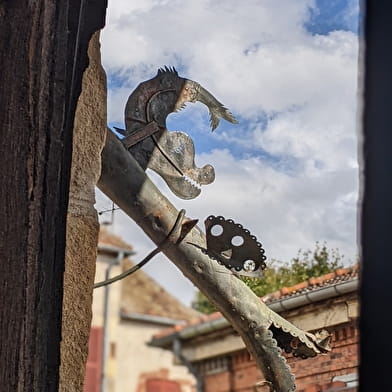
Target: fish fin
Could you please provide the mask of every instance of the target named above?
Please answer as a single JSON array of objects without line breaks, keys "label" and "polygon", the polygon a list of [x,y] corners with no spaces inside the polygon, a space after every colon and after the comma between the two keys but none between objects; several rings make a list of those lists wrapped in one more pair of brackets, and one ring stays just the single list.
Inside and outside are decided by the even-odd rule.
[{"label": "fish fin", "polygon": [[218,116],[215,112],[211,111],[210,112],[210,121],[211,131],[213,131],[218,127],[220,120],[220,116]]},{"label": "fish fin", "polygon": [[228,109],[223,106],[224,111],[224,115],[222,117],[226,120],[234,124],[238,124],[238,122],[234,116]]}]

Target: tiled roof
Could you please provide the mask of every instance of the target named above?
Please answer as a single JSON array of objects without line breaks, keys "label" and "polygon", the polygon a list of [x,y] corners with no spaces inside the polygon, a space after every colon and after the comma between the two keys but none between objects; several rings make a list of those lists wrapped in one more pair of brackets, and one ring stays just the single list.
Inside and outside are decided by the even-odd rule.
[{"label": "tiled roof", "polygon": [[284,287],[277,291],[266,295],[261,298],[266,304],[270,303],[274,301],[283,299],[298,295],[321,288],[321,287],[332,286],[339,283],[357,278],[359,274],[359,264],[354,265],[354,266],[347,268],[338,269],[333,272],[323,275],[319,277],[312,277],[305,281],[290,287]]},{"label": "tiled roof", "polygon": [[[200,313],[184,305],[177,299],[160,286],[157,282],[141,270],[138,271],[122,281],[121,300],[121,311],[126,314],[134,314],[134,313],[153,316],[157,316],[171,319],[187,321],[199,316]],[[133,265],[131,261],[127,259],[123,263],[123,270],[128,269]]]},{"label": "tiled roof", "polygon": [[132,251],[133,247],[126,242],[120,237],[110,232],[108,229],[101,225],[100,228],[99,235],[98,244],[102,246],[102,245],[111,246],[125,250]]},{"label": "tiled roof", "polygon": [[[322,287],[333,286],[342,282],[357,279],[359,274],[359,265],[357,264],[351,267],[339,269],[333,272],[318,277],[314,277],[290,287],[285,287],[273,293],[264,296],[260,299],[267,304],[271,303],[275,301],[284,299],[322,288]],[[196,318],[184,325],[177,325],[172,328],[164,329],[154,336],[156,339],[173,334],[191,326],[197,325],[219,319],[223,317],[220,312],[214,312],[214,313]]]}]

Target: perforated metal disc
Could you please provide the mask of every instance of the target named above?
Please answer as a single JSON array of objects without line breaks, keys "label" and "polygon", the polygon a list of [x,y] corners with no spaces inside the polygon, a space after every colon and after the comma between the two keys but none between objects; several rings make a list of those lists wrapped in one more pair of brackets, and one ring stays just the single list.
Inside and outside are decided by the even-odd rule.
[{"label": "perforated metal disc", "polygon": [[205,221],[207,244],[206,254],[228,268],[242,275],[257,277],[261,276],[262,270],[266,268],[265,260],[266,260],[265,252],[260,242],[257,241],[256,237],[241,225],[236,223],[231,219],[226,219],[221,216],[216,216],[210,215]]}]

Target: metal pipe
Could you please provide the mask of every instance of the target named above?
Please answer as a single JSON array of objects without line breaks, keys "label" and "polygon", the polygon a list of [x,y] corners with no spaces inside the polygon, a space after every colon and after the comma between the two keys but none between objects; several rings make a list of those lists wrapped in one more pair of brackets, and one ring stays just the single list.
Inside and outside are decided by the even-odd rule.
[{"label": "metal pipe", "polygon": [[128,312],[120,311],[120,317],[123,319],[148,322],[153,323],[171,326],[184,324],[186,323],[182,320],[175,319],[159,316],[149,315],[138,313],[132,312]]},{"label": "metal pipe", "polygon": [[288,310],[312,303],[318,302],[325,299],[332,298],[338,296],[342,294],[346,294],[358,290],[359,282],[357,278],[352,280],[344,282],[339,283],[331,286],[323,287],[307,292],[303,293],[287,298],[279,299],[268,304],[267,306],[274,311],[279,313],[280,312]]},{"label": "metal pipe", "polygon": [[182,349],[181,342],[178,336],[175,336],[173,342],[173,352],[177,359],[187,367],[191,374],[195,377],[196,381],[196,391],[199,392],[204,392],[204,381],[202,376],[197,370],[195,366],[186,358],[182,352]]},{"label": "metal pipe", "polygon": [[[106,367],[108,348],[108,319],[109,305],[110,285],[106,285],[104,288],[104,293],[103,316],[103,327],[102,350],[102,358],[101,365],[102,363],[101,380],[101,392],[106,392]],[[109,279],[111,270],[113,267],[119,265],[121,261],[124,257],[124,251],[118,251],[117,256],[115,260],[109,264],[105,271],[105,280]]]}]

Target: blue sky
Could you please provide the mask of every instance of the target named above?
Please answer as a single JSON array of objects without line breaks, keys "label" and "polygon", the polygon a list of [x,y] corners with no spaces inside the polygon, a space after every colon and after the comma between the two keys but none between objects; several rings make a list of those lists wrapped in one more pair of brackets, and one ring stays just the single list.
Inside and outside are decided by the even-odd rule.
[{"label": "blue sky", "polygon": [[327,34],[332,31],[337,30],[346,30],[358,33],[359,6],[359,2],[351,0],[316,0],[316,9],[312,9],[309,20],[306,22],[305,26],[312,34]]},{"label": "blue sky", "polygon": [[[216,172],[216,182],[203,188],[202,194],[194,200],[184,201],[173,196],[161,179],[152,172],[151,177],[176,207],[186,209],[189,216],[202,220],[210,214],[219,214],[243,224],[263,242],[268,257],[287,261],[296,256],[298,249],[311,249],[316,241],[326,241],[331,248],[339,248],[349,261],[356,258],[356,207],[358,188],[356,121],[357,112],[358,2],[347,0],[292,1],[250,0],[241,1],[224,0],[141,0],[137,1],[117,0],[109,3],[107,26],[102,34],[102,58],[108,77],[108,109],[109,125],[123,127],[123,111],[127,98],[137,84],[154,76],[162,65],[175,66],[181,76],[197,81],[230,109],[239,121],[238,126],[222,121],[214,133],[210,132],[208,109],[201,104],[189,104],[184,111],[168,116],[168,130],[183,130],[194,139],[198,165],[213,164]],[[147,271],[158,279],[162,285],[189,303],[195,289],[165,260],[148,266]],[[152,244],[120,211],[116,216],[112,230],[134,245],[141,257],[151,249]],[[99,196],[97,208],[105,209],[110,203]]]},{"label": "blue sky", "polygon": [[[231,135],[236,135],[237,127],[222,120],[218,133],[208,133],[208,109],[199,103],[199,123],[192,118],[196,108],[188,107],[186,111],[171,115],[168,119],[168,129],[186,129],[190,136],[198,139],[197,148],[199,153],[211,152],[216,148],[229,148],[234,155],[239,158],[245,156],[261,155],[265,160],[270,160],[271,164],[278,165],[283,161],[287,161],[288,157],[271,154],[263,148],[256,148],[251,143],[238,145],[229,141]],[[310,34],[327,35],[334,31],[348,31],[356,33],[358,24],[358,3],[351,0],[317,0],[309,10],[308,15],[304,22],[303,26]],[[108,87],[113,90],[129,86],[129,79],[121,67],[118,71],[114,70],[108,73]],[[252,116],[251,121],[256,122],[265,128],[268,121],[277,113],[266,113],[261,109],[259,113]],[[241,131],[244,136],[244,131],[249,125],[249,118],[237,114],[237,118],[242,125]],[[186,77],[186,65],[177,60],[175,65],[180,73]],[[110,126],[124,127],[123,121],[116,119],[110,122]],[[260,47],[260,42],[252,45],[254,50]],[[200,123],[200,115],[204,111],[204,117]],[[132,73],[132,67],[127,71]],[[220,135],[225,134],[225,139]],[[155,75],[150,73],[150,77]],[[294,165],[295,160],[291,160]]]}]

